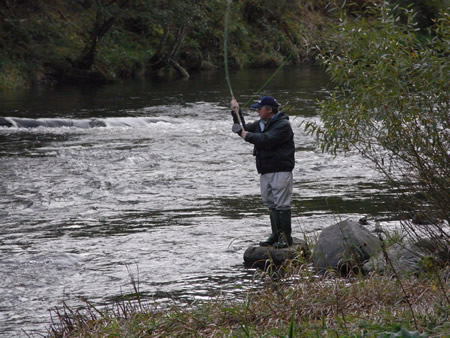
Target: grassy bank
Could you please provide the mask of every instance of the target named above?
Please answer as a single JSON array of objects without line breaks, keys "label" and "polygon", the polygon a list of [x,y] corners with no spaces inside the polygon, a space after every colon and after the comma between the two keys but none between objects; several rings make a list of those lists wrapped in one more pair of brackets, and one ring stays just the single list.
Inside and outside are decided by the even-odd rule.
[{"label": "grassy bank", "polygon": [[260,276],[264,282],[262,287],[249,291],[243,301],[227,301],[223,299],[214,299],[188,308],[174,305],[163,309],[149,302],[124,300],[106,309],[100,309],[88,304],[84,310],[76,311],[67,307],[56,311],[54,316],[55,322],[49,330],[50,336],[57,337],[116,336],[127,337],[186,336],[242,337],[272,337],[276,336],[303,337],[354,337],[390,337],[400,333],[402,337],[441,337],[450,334],[449,312],[450,308],[444,293],[449,291],[449,280],[435,275],[416,277],[412,276],[402,278],[403,293],[397,279],[380,275],[360,276],[345,278],[314,276],[306,264],[295,267],[292,265],[285,268],[284,277],[276,280],[266,273]]}]

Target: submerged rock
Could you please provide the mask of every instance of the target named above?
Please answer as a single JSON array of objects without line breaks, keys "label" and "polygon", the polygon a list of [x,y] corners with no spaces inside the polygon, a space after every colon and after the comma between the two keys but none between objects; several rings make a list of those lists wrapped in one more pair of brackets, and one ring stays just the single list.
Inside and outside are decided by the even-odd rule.
[{"label": "submerged rock", "polygon": [[307,244],[304,240],[293,238],[293,245],[287,248],[279,249],[275,248],[272,246],[252,246],[248,247],[244,254],[244,260],[245,266],[255,268],[255,267],[263,269],[267,268],[270,264],[279,265],[283,264],[287,260],[291,260],[300,257],[307,257],[311,254]]},{"label": "submerged rock", "polygon": [[6,119],[2,117],[0,117],[0,127],[12,127],[12,123]]},{"label": "submerged rock", "polygon": [[359,222],[348,219],[323,229],[319,236],[312,258],[314,266],[322,273],[330,269],[336,270],[344,275],[353,270],[362,268],[363,264],[368,261],[371,257],[377,254],[381,251],[381,244],[378,238],[374,235]]}]

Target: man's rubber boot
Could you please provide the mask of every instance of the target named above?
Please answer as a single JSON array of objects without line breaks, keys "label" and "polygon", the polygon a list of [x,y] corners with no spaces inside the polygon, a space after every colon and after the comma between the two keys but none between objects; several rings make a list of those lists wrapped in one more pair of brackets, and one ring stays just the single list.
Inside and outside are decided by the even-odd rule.
[{"label": "man's rubber boot", "polygon": [[272,232],[268,239],[259,243],[260,246],[270,246],[279,241],[279,234],[278,227],[277,225],[279,221],[278,220],[277,214],[275,209],[270,209],[270,216],[271,228]]},{"label": "man's rubber boot", "polygon": [[272,245],[276,248],[286,248],[292,245],[293,241],[291,235],[292,230],[291,227],[291,210],[277,210],[276,212],[279,223],[278,222],[279,228],[279,240],[275,243]]}]

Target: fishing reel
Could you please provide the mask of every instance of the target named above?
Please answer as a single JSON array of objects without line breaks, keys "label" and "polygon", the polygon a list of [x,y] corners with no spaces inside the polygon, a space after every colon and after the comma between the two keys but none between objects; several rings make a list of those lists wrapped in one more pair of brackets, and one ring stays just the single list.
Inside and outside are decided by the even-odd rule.
[{"label": "fishing reel", "polygon": [[239,134],[241,133],[243,129],[242,130],[242,126],[238,123],[234,123],[232,127],[232,132]]}]

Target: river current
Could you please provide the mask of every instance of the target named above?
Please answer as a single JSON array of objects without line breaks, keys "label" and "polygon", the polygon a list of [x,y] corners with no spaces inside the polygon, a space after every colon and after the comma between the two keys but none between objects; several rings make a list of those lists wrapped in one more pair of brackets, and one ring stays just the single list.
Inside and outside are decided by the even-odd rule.
[{"label": "river current", "polygon": [[[132,292],[131,279],[137,280],[142,297],[164,303],[174,300],[187,303],[219,296],[233,298],[252,285],[254,271],[243,266],[243,253],[247,247],[266,237],[270,231],[267,213],[260,200],[259,187],[251,146],[231,132],[230,99],[222,73],[204,73],[186,81],[179,80],[146,82],[138,81],[99,87],[40,89],[0,94],[0,116],[11,125],[0,128],[0,336],[9,337],[44,334],[50,322],[49,310],[65,301],[75,306],[82,305],[81,296],[97,304],[108,304],[121,295]],[[293,236],[314,235],[324,227],[348,217],[357,219],[366,215],[382,219],[386,217],[385,187],[367,162],[356,154],[332,156],[321,152],[312,138],[304,133],[303,124],[310,119],[318,120],[316,100],[325,97],[329,80],[320,68],[303,67],[283,70],[269,85],[263,93],[274,95],[281,103],[289,106],[296,147],[296,167],[294,171]],[[241,103],[257,101],[256,89],[272,74],[270,70],[239,71],[232,75],[233,89]],[[246,120],[251,121],[258,117],[255,112],[244,109]]]}]

